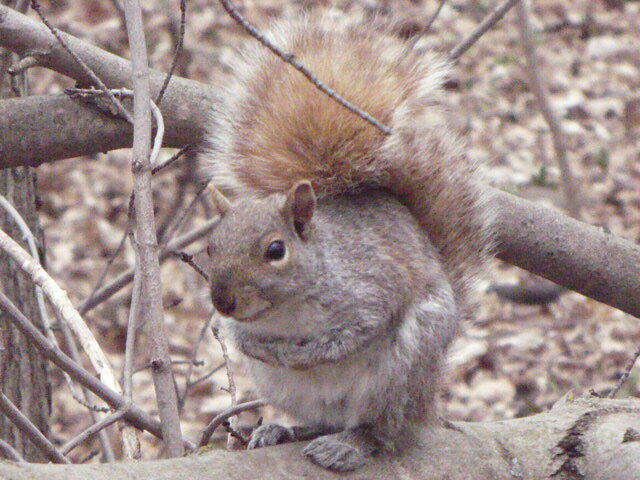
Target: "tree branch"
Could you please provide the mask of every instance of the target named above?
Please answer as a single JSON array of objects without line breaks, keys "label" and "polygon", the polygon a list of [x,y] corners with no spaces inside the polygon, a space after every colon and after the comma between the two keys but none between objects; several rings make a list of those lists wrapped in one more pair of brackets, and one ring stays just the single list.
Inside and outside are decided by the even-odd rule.
[{"label": "tree branch", "polygon": [[[72,379],[80,383],[107,403],[115,410],[125,410],[124,418],[139,429],[147,430],[158,438],[162,438],[161,424],[135,405],[130,405],[121,394],[110,388],[83,369],[59,349],[54,347],[46,338],[0,290],[0,310],[6,314],[8,321],[12,324],[39,349],[43,356],[70,375]],[[184,442],[188,448],[194,448],[190,442]]]},{"label": "tree branch", "polygon": [[[132,141],[132,127],[126,122],[107,115],[79,102],[60,96],[38,96],[0,102],[0,129],[3,139],[0,145],[0,168],[28,165],[35,166],[45,162],[86,154],[91,154],[130,146]],[[83,83],[88,81],[86,74],[58,43],[44,25],[7,7],[0,5],[0,46],[21,55],[30,55],[36,57],[39,65],[53,70]],[[215,91],[208,85],[174,76],[165,93],[161,110],[166,121],[165,146],[180,147],[201,139],[203,131],[203,123],[210,111]],[[103,81],[109,88],[131,87],[131,62],[67,34],[59,32],[68,45]],[[160,92],[166,74],[150,70],[151,92]]]},{"label": "tree branch", "polygon": [[0,391],[0,411],[11,420],[29,440],[48,456],[52,462],[66,464],[70,463],[55,447],[7,397]]},{"label": "tree branch", "polygon": [[134,92],[134,137],[132,155],[132,170],[134,178],[134,196],[136,233],[139,267],[138,273],[141,277],[141,289],[145,297],[145,308],[139,310],[142,322],[147,327],[149,344],[149,356],[153,365],[152,374],[159,413],[161,420],[165,453],[168,457],[180,457],[184,453],[178,409],[177,397],[163,315],[161,279],[152,195],[150,150],[151,136],[151,121],[149,73],[147,49],[140,4],[137,0],[123,0],[127,30],[132,58],[132,81]]},{"label": "tree branch", "polygon": [[581,222],[555,211],[506,193],[494,190],[491,199],[498,207],[499,258],[563,286],[640,318],[640,246],[634,244],[594,226]]},{"label": "tree branch", "polygon": [[[205,476],[209,478],[289,480],[326,479],[354,479],[385,480],[399,478],[422,480],[445,478],[452,480],[496,480],[570,478],[589,480],[631,480],[632,472],[640,472],[640,441],[623,442],[625,431],[640,430],[639,402],[590,398],[561,401],[549,412],[525,418],[498,422],[470,423],[460,422],[406,433],[407,443],[401,456],[381,455],[363,468],[353,473],[331,473],[316,466],[300,455],[305,442],[240,452],[216,450],[179,459],[121,464],[59,466],[0,462],[0,477],[15,480],[100,480],[162,479],[189,480]],[[573,459],[574,477],[561,470],[567,459]],[[582,456],[569,456],[574,445],[590,453]]]}]

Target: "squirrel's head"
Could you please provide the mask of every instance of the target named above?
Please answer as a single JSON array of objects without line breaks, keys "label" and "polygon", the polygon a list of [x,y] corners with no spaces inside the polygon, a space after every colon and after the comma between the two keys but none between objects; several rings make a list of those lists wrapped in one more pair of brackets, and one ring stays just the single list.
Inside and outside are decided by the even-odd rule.
[{"label": "squirrel's head", "polygon": [[210,279],[213,304],[220,313],[240,321],[258,320],[271,310],[290,300],[303,298],[306,289],[312,286],[317,259],[314,252],[312,219],[316,205],[316,198],[310,182],[302,181],[294,185],[286,194],[276,193],[261,199],[242,200],[232,203],[214,188],[213,198],[222,218],[210,236],[207,251],[210,258]]}]

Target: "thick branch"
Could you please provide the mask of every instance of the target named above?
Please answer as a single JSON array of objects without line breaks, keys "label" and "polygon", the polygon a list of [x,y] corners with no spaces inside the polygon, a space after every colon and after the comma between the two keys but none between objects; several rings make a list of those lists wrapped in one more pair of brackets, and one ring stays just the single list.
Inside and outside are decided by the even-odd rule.
[{"label": "thick branch", "polygon": [[[130,125],[98,111],[93,107],[82,105],[77,101],[58,96],[44,96],[0,102],[0,129],[3,139],[0,145],[0,168],[28,165],[35,166],[47,161],[131,146],[132,132]],[[36,57],[39,65],[53,70],[87,84],[86,74],[62,48],[44,25],[0,4],[0,46],[21,55],[30,54]],[[203,123],[209,112],[214,93],[210,86],[174,76],[165,94],[162,105],[163,116],[167,120],[165,146],[179,147],[201,138]],[[68,44],[103,81],[110,88],[131,87],[131,63],[126,60],[67,34],[61,33]],[[150,77],[151,90],[156,94],[160,91],[164,78],[164,73],[152,71]]]},{"label": "thick branch", "polygon": [[[204,478],[289,480],[304,479],[355,479],[384,480],[402,478],[417,480],[449,479],[454,480],[498,480],[564,478],[580,478],[584,480],[629,480],[640,468],[640,442],[623,440],[628,429],[640,430],[639,401],[619,401],[588,399],[563,402],[547,413],[510,421],[478,423],[458,423],[408,434],[404,453],[399,457],[384,454],[358,472],[337,474],[326,471],[312,464],[301,455],[302,443],[238,452],[218,450],[178,459],[124,464],[78,465],[71,466],[0,463],[0,477],[15,480],[67,480],[71,477],[80,480],[157,480],[161,479],[182,480]],[[561,470],[566,464],[577,476],[571,476]],[[571,456],[573,446],[584,454]]]},{"label": "thick branch", "polygon": [[640,247],[596,227],[572,219],[560,213],[509,194],[495,190],[493,194],[494,200],[499,206],[499,257],[504,260],[592,298],[640,318]]}]

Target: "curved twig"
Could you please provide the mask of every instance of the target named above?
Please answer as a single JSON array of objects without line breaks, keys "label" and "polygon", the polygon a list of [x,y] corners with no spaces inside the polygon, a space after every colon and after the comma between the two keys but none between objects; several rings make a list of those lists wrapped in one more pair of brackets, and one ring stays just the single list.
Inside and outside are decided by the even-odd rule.
[{"label": "curved twig", "polygon": [[200,447],[207,445],[212,435],[217,428],[230,417],[245,411],[259,408],[265,406],[265,401],[261,399],[252,401],[246,402],[237,405],[224,411],[212,419],[210,423],[206,427],[201,436],[199,444]]}]

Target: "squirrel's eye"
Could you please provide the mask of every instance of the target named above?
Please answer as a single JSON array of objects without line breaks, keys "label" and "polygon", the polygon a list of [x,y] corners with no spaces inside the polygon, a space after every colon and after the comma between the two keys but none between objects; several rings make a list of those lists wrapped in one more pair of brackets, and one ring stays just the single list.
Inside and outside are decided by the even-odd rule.
[{"label": "squirrel's eye", "polygon": [[279,260],[285,257],[286,250],[284,242],[280,240],[277,240],[270,243],[267,248],[265,253],[265,257],[270,260]]}]

